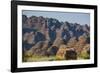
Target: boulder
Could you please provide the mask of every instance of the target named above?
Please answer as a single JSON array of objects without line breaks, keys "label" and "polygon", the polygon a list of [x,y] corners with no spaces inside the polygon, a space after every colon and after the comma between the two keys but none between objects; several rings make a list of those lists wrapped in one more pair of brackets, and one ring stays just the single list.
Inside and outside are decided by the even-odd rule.
[{"label": "boulder", "polygon": [[68,49],[67,51],[66,49],[65,58],[67,60],[76,60],[77,58],[77,52],[76,51],[72,49]]}]

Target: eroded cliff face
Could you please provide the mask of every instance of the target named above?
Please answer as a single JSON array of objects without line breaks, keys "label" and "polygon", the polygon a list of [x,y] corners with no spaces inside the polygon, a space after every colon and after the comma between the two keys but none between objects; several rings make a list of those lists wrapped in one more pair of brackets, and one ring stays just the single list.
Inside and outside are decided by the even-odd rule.
[{"label": "eroded cliff face", "polygon": [[[23,14],[22,19],[23,28],[22,26],[23,33],[22,31],[23,39],[23,44],[24,56],[33,56],[31,55],[45,56],[49,57],[50,56],[56,56],[58,60],[59,59],[70,59],[70,58],[77,59],[76,57],[82,55],[83,51],[88,54],[90,47],[89,48],[90,42],[90,28],[87,24],[83,25],[76,23],[72,23],[65,21],[67,22],[60,22],[59,20],[52,18],[46,18],[42,16],[39,17],[35,16],[27,17],[25,14],[24,16]],[[69,55],[69,58],[68,57]]]}]

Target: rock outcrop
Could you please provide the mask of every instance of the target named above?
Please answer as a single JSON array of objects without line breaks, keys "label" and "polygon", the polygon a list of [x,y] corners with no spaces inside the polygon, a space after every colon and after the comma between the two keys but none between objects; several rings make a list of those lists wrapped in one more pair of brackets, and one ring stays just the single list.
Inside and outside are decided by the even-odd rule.
[{"label": "rock outcrop", "polygon": [[[65,60],[74,60],[81,56],[83,58],[89,58],[90,46],[90,29],[89,25],[85,24],[86,25],[82,25],[77,23],[71,23],[67,21],[65,22],[61,22],[58,20],[54,18],[46,18],[42,16],[36,17],[38,16],[34,16],[28,17],[25,15],[23,15],[22,18],[22,22],[23,26],[22,27],[23,43],[22,43],[25,56],[30,56],[34,55],[43,56],[57,56],[55,57],[59,60],[67,59]],[[84,54],[86,55],[83,55]]]}]

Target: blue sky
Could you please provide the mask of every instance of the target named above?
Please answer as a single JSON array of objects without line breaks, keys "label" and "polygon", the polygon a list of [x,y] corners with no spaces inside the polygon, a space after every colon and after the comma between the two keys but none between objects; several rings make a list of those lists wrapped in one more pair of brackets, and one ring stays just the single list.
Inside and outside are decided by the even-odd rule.
[{"label": "blue sky", "polygon": [[24,10],[23,9],[22,14],[28,16],[26,17],[35,16],[41,16],[45,17],[58,19],[59,21],[63,21],[63,22],[67,21],[71,23],[78,23],[82,25],[86,24],[90,25],[90,14],[88,13],[83,13],[69,12],[56,12],[48,11],[50,12],[46,11],[37,11],[31,10],[33,11],[28,10]]}]

